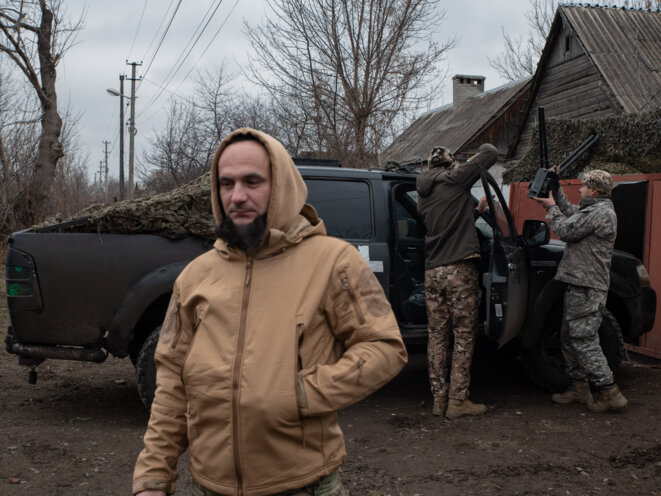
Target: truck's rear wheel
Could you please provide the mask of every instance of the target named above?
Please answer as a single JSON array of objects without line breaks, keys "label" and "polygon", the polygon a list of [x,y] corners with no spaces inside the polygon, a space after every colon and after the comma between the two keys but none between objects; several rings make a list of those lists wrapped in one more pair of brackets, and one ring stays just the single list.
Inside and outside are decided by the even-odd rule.
[{"label": "truck's rear wheel", "polygon": [[[536,347],[524,351],[522,355],[524,365],[531,378],[538,386],[551,392],[561,392],[566,390],[570,383],[570,379],[565,370],[565,361],[561,351],[560,334],[562,319],[562,311],[556,311],[551,313],[546,323],[543,334]],[[610,367],[613,373],[620,367],[623,345],[620,327],[611,313],[606,310],[599,331],[600,344]]]},{"label": "truck's rear wheel", "polygon": [[136,363],[136,379],[139,397],[147,409],[150,410],[154,397],[156,386],[156,368],[154,358],[156,347],[158,343],[161,326],[158,326],[155,330],[151,332],[141,347]]}]

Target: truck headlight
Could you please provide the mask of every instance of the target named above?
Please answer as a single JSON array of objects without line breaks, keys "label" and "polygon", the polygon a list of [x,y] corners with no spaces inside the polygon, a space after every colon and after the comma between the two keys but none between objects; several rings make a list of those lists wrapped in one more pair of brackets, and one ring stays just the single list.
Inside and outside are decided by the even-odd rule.
[{"label": "truck headlight", "polygon": [[640,265],[637,265],[636,269],[639,279],[640,282],[643,287],[650,287],[650,279],[648,271],[646,269],[643,264],[638,264]]}]

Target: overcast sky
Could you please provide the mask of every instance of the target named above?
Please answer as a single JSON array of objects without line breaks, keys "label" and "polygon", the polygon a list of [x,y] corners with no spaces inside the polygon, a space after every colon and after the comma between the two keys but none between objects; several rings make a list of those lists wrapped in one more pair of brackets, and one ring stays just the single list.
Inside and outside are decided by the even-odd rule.
[{"label": "overcast sky", "polygon": [[[260,23],[264,16],[266,6],[263,0],[224,0],[204,33],[176,75],[167,83],[168,75],[177,62],[205,16],[208,9],[216,4],[216,0],[183,0],[173,21],[150,67],[150,62],[177,0],[122,0],[104,1],[66,0],[65,5],[70,19],[85,14],[84,29],[78,34],[77,43],[65,56],[58,72],[59,108],[69,105],[74,112],[80,115],[80,137],[84,150],[89,154],[90,178],[103,158],[103,141],[110,141],[110,176],[118,177],[119,98],[107,94],[106,88],[119,89],[119,73],[131,75],[126,61],[143,63],[136,74],[146,77],[139,85],[136,107],[136,153],[143,151],[147,138],[163,127],[169,98],[173,95],[188,96],[195,70],[211,67],[225,59],[231,66],[245,60],[249,46],[242,31],[243,20],[253,24]],[[446,62],[449,76],[456,74],[482,75],[486,77],[485,88],[489,90],[505,84],[489,66],[488,57],[496,57],[503,49],[502,29],[512,35],[526,34],[529,30],[524,16],[529,7],[529,0],[442,0],[441,5],[447,14],[436,35],[441,42],[454,35],[461,36],[458,46],[449,53]],[[449,77],[443,90],[434,101],[432,108],[451,102],[451,81]],[[125,95],[130,93],[129,81],[125,81]],[[125,135],[126,151],[128,158],[128,135]],[[153,100],[160,91],[160,98]]]}]

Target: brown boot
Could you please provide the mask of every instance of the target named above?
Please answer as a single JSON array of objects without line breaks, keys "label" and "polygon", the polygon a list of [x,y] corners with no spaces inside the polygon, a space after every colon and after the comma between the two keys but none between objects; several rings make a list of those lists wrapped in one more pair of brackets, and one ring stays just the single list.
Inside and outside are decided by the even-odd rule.
[{"label": "brown boot", "polygon": [[628,401],[620,391],[618,387],[614,384],[612,385],[602,387],[598,392],[595,399],[590,399],[587,404],[587,408],[591,411],[596,412],[621,411],[625,409],[628,404]]},{"label": "brown boot", "polygon": [[446,418],[455,419],[467,415],[482,415],[487,411],[486,405],[474,403],[467,399],[465,400],[457,400],[449,399],[448,406],[446,412]]},{"label": "brown boot", "polygon": [[553,402],[561,404],[581,403],[585,404],[592,399],[592,396],[588,381],[572,381],[572,383],[564,393],[559,393],[553,394],[551,398]]},{"label": "brown boot", "polygon": [[440,416],[444,416],[447,407],[448,401],[447,395],[442,397],[434,397],[433,407],[432,411],[432,415]]}]

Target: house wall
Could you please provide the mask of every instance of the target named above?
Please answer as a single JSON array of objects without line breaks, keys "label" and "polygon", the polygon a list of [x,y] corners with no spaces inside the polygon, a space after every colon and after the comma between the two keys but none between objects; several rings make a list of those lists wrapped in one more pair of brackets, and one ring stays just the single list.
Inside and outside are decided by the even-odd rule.
[{"label": "house wall", "polygon": [[[656,319],[652,330],[643,336],[639,346],[629,346],[630,350],[661,359],[661,255],[661,199],[661,174],[639,174],[637,175],[613,176],[614,184],[623,183],[647,182],[647,196],[641,201],[645,201],[645,220],[643,228],[643,234],[642,261],[649,274],[652,288],[656,291]],[[546,211],[536,202],[527,197],[528,183],[514,183],[510,185],[509,196],[509,207],[518,230],[520,233],[525,219],[545,219]],[[580,179],[561,180],[564,191],[571,202],[578,203],[580,196],[578,190],[581,184]],[[623,223],[620,215],[619,222]]]},{"label": "house wall", "polygon": [[516,100],[512,102],[500,116],[487,124],[484,129],[468,142],[458,151],[457,156],[466,159],[477,152],[480,146],[485,143],[491,143],[498,149],[500,154],[508,156],[512,153],[513,138],[516,134],[521,123],[522,117],[530,96],[530,91],[527,89],[520,94]]},{"label": "house wall", "polygon": [[521,160],[527,151],[534,131],[537,126],[537,106],[544,106],[546,119],[561,118],[576,118],[593,119],[623,113],[606,84],[576,37],[564,27],[557,36],[549,58],[549,62],[541,79],[535,100],[530,108],[522,134],[514,156],[514,160]]}]

